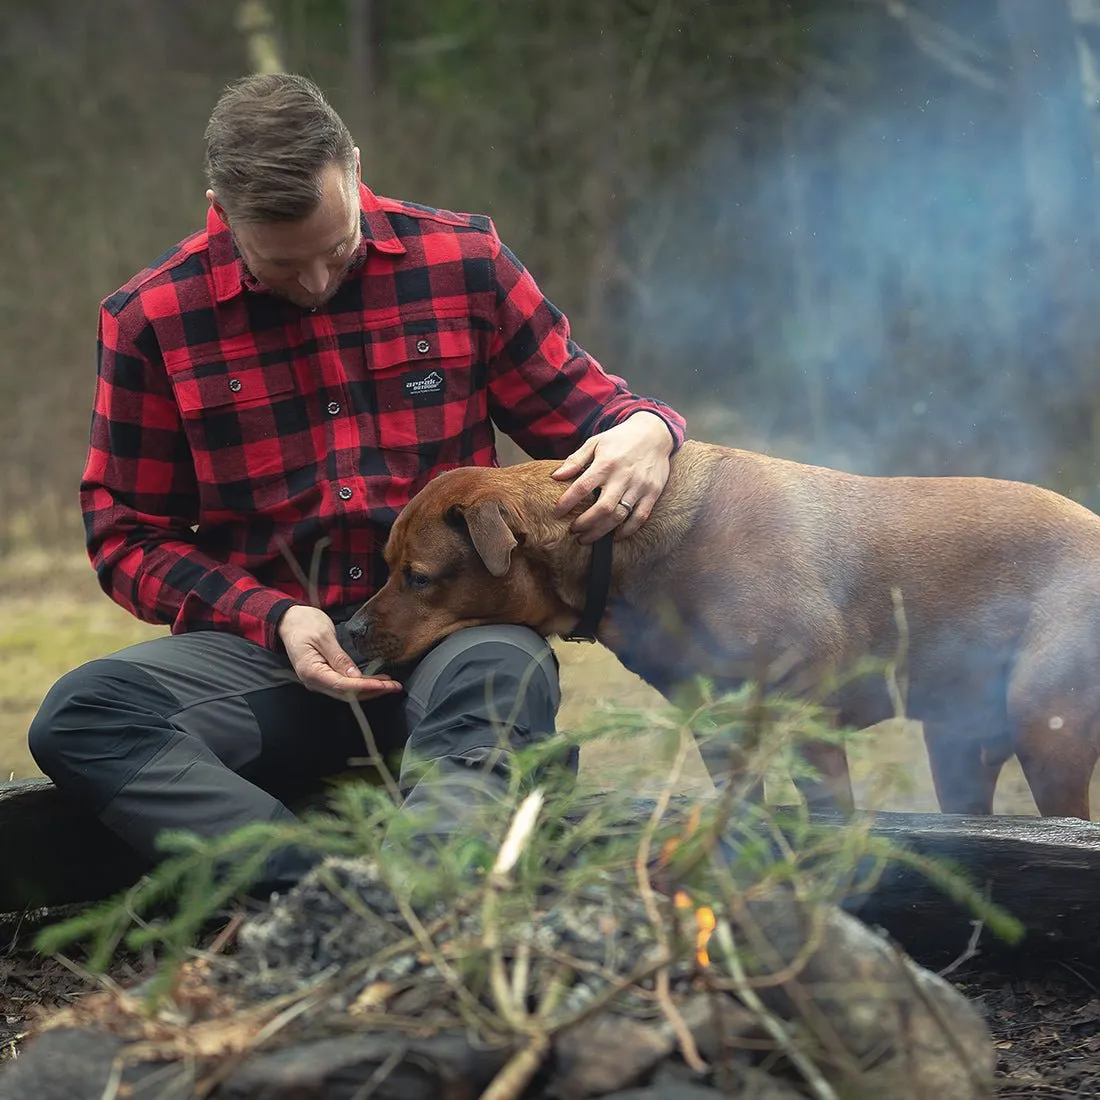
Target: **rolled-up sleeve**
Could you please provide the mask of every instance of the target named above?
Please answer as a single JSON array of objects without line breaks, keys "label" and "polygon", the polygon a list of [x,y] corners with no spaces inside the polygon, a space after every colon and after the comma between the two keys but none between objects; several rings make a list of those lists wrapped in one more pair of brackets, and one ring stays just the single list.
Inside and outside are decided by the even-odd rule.
[{"label": "rolled-up sleeve", "polygon": [[568,320],[543,294],[517,258],[493,232],[497,322],[489,380],[489,407],[495,423],[534,458],[566,457],[587,438],[643,411],[656,415],[667,424],[676,451],[683,443],[687,429],[684,418],[667,404],[632,392],[624,380],[608,372],[571,338]]}]

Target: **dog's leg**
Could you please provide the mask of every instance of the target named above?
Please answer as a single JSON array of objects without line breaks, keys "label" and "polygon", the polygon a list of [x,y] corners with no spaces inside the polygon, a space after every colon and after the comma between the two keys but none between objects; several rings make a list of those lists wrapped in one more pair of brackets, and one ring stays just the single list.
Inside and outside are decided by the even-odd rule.
[{"label": "dog's leg", "polygon": [[945,813],[988,815],[992,813],[996,784],[1008,753],[991,751],[990,743],[984,744],[973,735],[973,725],[955,720],[926,718],[922,725],[936,795],[941,811]]},{"label": "dog's leg", "polygon": [[[1026,640],[1009,680],[1007,700],[1011,741],[1041,815],[1090,818],[1089,784],[1100,753],[1100,691],[1096,670],[1100,655],[1090,624],[1068,606],[1057,614],[1049,614],[1042,630]],[[1067,629],[1066,624],[1074,624],[1079,618],[1084,629]]]},{"label": "dog's leg", "polygon": [[739,746],[723,739],[717,741],[705,738],[696,741],[706,770],[719,793],[731,784],[742,787],[742,795],[748,802],[763,805],[765,801],[764,781],[749,782],[748,754]]},{"label": "dog's leg", "polygon": [[[1023,724],[1016,740],[1016,753],[1041,816],[1075,817],[1090,821],[1090,782],[1099,755],[1088,735],[1094,733],[1087,722],[1076,723],[1066,707],[1061,707],[1063,714],[1037,717]],[[1055,729],[1051,728],[1051,721],[1062,723]]]},{"label": "dog's leg", "polygon": [[843,745],[822,741],[806,741],[798,746],[799,755],[818,773],[816,778],[795,779],[795,785],[810,810],[835,810],[847,815],[854,813],[855,805],[846,751]]}]

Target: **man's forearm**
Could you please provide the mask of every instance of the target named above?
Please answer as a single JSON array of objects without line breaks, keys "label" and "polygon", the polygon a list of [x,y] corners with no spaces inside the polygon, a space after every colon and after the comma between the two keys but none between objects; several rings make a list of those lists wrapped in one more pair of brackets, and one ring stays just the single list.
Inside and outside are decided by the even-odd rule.
[{"label": "man's forearm", "polygon": [[277,624],[286,609],[302,601],[284,592],[263,585],[247,571],[218,561],[198,550],[193,544],[151,532],[146,539],[137,539],[131,531],[128,537],[109,536],[90,544],[88,550],[102,587],[118,604],[143,621],[170,624],[175,633],[193,629],[225,629],[273,650],[278,647]]}]

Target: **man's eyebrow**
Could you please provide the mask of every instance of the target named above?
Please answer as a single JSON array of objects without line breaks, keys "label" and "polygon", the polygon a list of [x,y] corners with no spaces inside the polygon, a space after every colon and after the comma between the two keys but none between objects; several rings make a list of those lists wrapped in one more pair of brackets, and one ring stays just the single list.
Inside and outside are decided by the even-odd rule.
[{"label": "man's eyebrow", "polygon": [[[324,250],[326,254],[334,251],[350,243],[354,238],[359,226],[357,226],[335,244]],[[291,257],[275,255],[273,256],[261,257],[264,263],[290,263],[297,262],[302,257]]]}]

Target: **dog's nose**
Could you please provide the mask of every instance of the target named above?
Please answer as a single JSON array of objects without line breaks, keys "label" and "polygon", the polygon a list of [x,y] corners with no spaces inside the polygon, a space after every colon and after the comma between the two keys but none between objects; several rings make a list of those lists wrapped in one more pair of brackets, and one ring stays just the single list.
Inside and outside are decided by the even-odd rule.
[{"label": "dog's nose", "polygon": [[365,642],[369,631],[369,623],[366,616],[359,610],[349,621],[347,627],[348,636],[352,643],[358,648]]}]

